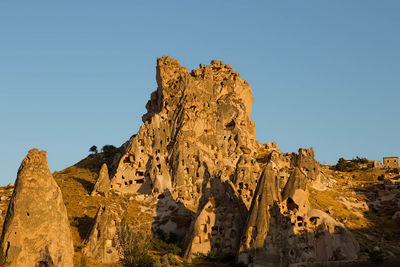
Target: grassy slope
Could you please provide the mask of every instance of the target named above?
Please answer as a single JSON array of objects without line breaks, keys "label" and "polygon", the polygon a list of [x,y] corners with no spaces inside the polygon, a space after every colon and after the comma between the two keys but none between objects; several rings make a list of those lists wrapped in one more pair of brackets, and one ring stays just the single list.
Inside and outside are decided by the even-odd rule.
[{"label": "grassy slope", "polygon": [[[400,253],[400,228],[398,223],[391,219],[393,212],[388,204],[383,209],[378,212],[360,207],[362,203],[367,203],[375,200],[378,191],[383,189],[383,181],[378,181],[377,177],[382,174],[382,170],[375,170],[371,169],[367,171],[339,172],[324,168],[323,171],[327,177],[335,181],[326,191],[320,191],[310,188],[310,203],[312,207],[325,211],[330,211],[332,217],[341,222],[352,232],[357,240],[360,244],[361,251],[360,258],[367,258],[366,250],[371,249],[376,246],[383,248],[383,251],[390,251],[395,255]],[[354,206],[345,205],[340,198],[348,199]]]}]

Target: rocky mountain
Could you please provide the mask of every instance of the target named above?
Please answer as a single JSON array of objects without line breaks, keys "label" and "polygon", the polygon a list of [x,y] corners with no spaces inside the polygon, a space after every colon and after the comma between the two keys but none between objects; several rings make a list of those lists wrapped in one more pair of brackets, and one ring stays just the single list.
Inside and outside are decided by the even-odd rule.
[{"label": "rocky mountain", "polygon": [[[394,181],[386,182],[384,191],[371,196],[368,186],[379,186],[376,173],[353,173],[353,180],[322,166],[315,160],[313,148],[299,149],[298,153],[282,153],[275,143],[262,144],[255,140],[255,124],[250,118],[253,100],[249,84],[230,66],[216,60],[190,72],[169,56],[157,59],[156,76],[158,88],[152,93],[139,131],[119,148],[89,156],[75,165],[52,175],[48,170],[44,152],[32,149],[21,165],[3,228],[2,249],[10,266],[20,266],[28,261],[39,266],[72,266],[72,256],[74,265],[101,266],[161,266],[185,264],[195,266],[211,266],[215,260],[252,266],[306,266],[316,264],[351,266],[363,264],[374,247],[387,251],[389,257],[400,253],[396,239],[400,234],[394,230],[385,244],[375,225],[381,220],[371,215],[370,207],[378,210],[388,206],[387,190],[391,190],[390,205],[398,205],[385,214],[385,222],[391,227],[397,224],[400,218],[399,189]],[[3,188],[5,198],[14,187]]]}]

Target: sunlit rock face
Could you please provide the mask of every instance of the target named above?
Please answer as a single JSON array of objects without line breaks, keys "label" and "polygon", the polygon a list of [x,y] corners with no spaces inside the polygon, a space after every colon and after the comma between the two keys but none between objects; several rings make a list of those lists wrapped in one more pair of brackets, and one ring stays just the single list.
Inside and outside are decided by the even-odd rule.
[{"label": "sunlit rock face", "polygon": [[[151,94],[151,98],[146,107],[148,111],[143,117],[144,124],[140,128],[139,132],[125,145],[125,153],[121,158],[112,180],[112,189],[123,192],[133,192],[162,194],[165,190],[169,190],[174,198],[186,204],[197,208],[202,192],[202,188],[207,176],[234,181],[236,175],[243,176],[245,167],[248,172],[255,163],[241,158],[242,155],[248,155],[256,152],[255,133],[255,126],[250,117],[253,99],[250,86],[238,73],[233,71],[231,67],[219,61],[212,61],[210,66],[202,66],[190,73],[175,60],[169,57],[164,57],[157,60],[157,90]],[[258,167],[254,166],[252,172],[256,172]]]},{"label": "sunlit rock face", "polygon": [[[307,187],[320,178],[319,164],[314,160],[314,152],[310,149],[300,149],[298,154],[284,155],[274,152],[270,155],[270,159],[265,167],[252,202],[246,227],[244,229],[238,258],[242,262],[256,266],[286,266],[291,263],[323,261],[352,260],[356,259],[359,247],[352,235],[342,224],[337,222],[326,213],[311,208],[308,201],[308,191]],[[290,162],[286,167],[284,162]]]},{"label": "sunlit rock face", "polygon": [[110,181],[108,171],[107,164],[103,163],[103,164],[100,170],[98,179],[97,180],[91,193],[91,196],[101,195],[106,196],[108,193],[110,189]]},{"label": "sunlit rock face", "polygon": [[120,193],[150,194],[161,199],[167,195],[171,202],[179,203],[189,210],[197,212],[193,220],[185,228],[185,258],[190,259],[209,252],[233,254],[238,260],[253,266],[285,266],[292,263],[319,261],[352,260],[356,258],[359,248],[351,233],[324,212],[311,208],[308,199],[308,186],[323,189],[323,177],[319,163],[315,161],[313,149],[299,149],[298,153],[282,153],[275,143],[261,144],[255,140],[255,126],[250,117],[253,100],[250,85],[228,66],[219,61],[211,61],[211,65],[203,66],[190,72],[169,56],[157,60],[157,87],[146,106],[147,112],[142,118],[144,123],[136,135],[123,145],[123,153],[118,159],[118,166],[112,170],[111,190]]},{"label": "sunlit rock face", "polygon": [[66,267],[73,266],[73,243],[68,221],[67,212],[60,189],[53,178],[47,165],[46,152],[32,149],[24,159],[19,169],[14,191],[12,195],[3,228],[1,240],[1,247],[5,255],[7,266],[64,266]]}]

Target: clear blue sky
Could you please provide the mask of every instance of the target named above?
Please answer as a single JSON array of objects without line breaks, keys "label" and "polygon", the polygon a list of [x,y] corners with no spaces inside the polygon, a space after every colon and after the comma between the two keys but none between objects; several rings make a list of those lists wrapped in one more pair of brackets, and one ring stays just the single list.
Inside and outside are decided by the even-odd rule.
[{"label": "clear blue sky", "polygon": [[384,156],[398,156],[400,152],[399,130],[400,66],[400,1],[322,1],[75,1],[23,1],[1,0],[0,8],[0,185],[14,181],[18,167],[29,149],[35,147],[48,151],[49,166],[52,171],[60,170],[75,163],[87,155],[91,144],[101,147],[105,144],[120,145],[138,130],[150,93],[156,89],[155,74],[156,58],[166,54],[174,57],[189,69],[196,68],[199,63],[208,64],[211,59],[218,59],[230,64],[249,82],[253,90],[254,101],[252,117],[256,124],[257,138],[260,142],[275,141],[283,152],[297,151],[299,147],[314,147],[317,160],[323,163],[335,163],[339,157],[351,158],[357,156],[380,159]]}]

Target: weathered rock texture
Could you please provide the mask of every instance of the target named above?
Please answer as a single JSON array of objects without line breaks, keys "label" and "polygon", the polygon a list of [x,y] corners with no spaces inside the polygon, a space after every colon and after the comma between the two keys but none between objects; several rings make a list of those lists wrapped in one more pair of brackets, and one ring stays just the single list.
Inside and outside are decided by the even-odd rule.
[{"label": "weathered rock texture", "polygon": [[281,154],[277,152],[271,152],[269,160],[261,176],[250,210],[250,214],[244,232],[239,253],[239,260],[257,266],[286,266],[291,263],[319,261],[353,260],[357,258],[359,246],[351,234],[342,224],[337,222],[327,214],[319,210],[311,209],[308,202],[308,191],[307,186],[320,178],[319,164],[314,160],[314,153],[312,149],[300,149],[298,154]]},{"label": "weathered rock texture", "polygon": [[1,240],[1,247],[4,252],[8,266],[73,266],[73,245],[66,210],[60,189],[53,178],[51,173],[47,166],[46,152],[32,149],[23,161],[19,169],[14,191],[11,198],[4,225]]},{"label": "weathered rock texture", "polygon": [[[139,131],[125,146],[125,153],[121,158],[112,180],[112,188],[117,191],[161,194],[166,190],[170,191],[175,200],[179,200],[187,205],[197,208],[201,195],[206,174],[212,177],[221,176],[222,180],[234,179],[236,166],[240,157],[245,154],[255,153],[255,127],[250,117],[252,102],[251,89],[247,82],[241,79],[239,74],[233,71],[231,67],[219,61],[212,61],[211,65],[194,70],[190,73],[175,60],[169,57],[164,57],[157,60],[157,77],[158,89],[151,94],[151,98],[146,107],[148,111],[143,117],[144,124]],[[250,167],[253,162],[248,162],[246,166]],[[255,166],[253,172],[258,172]]]},{"label": "weathered rock texture", "polygon": [[106,196],[110,189],[110,181],[108,171],[107,164],[104,163],[101,168],[99,174],[98,180],[97,180],[93,190],[91,193],[92,196],[99,195]]},{"label": "weathered rock texture", "polygon": [[120,243],[120,239],[118,235],[118,226],[121,221],[117,212],[113,208],[101,206],[98,211],[95,218],[95,222],[93,226],[89,237],[86,245],[84,249],[84,253],[88,256],[94,258],[97,262],[108,263],[117,262],[122,257],[121,252]]},{"label": "weathered rock texture", "polygon": [[188,232],[185,244],[186,249],[185,254],[185,258],[191,258],[201,254],[206,254],[211,251],[218,253],[230,253],[235,254],[239,247],[241,234],[245,224],[248,213],[246,207],[236,194],[233,186],[228,182],[221,183],[221,179],[213,178],[208,181],[203,194],[200,208]]},{"label": "weathered rock texture", "polygon": [[261,144],[255,141],[255,126],[250,117],[252,105],[251,87],[230,66],[214,60],[209,66],[203,66],[190,72],[169,56],[157,60],[157,89],[146,106],[147,112],[142,118],[144,123],[139,130],[123,147],[118,166],[112,170],[111,188],[115,191],[125,193],[152,194],[160,199],[167,197],[176,203],[182,203],[186,208],[198,212],[190,225],[186,229],[173,224],[157,224],[159,228],[187,232],[185,244],[185,257],[190,258],[213,251],[217,253],[232,253],[246,263],[262,266],[284,266],[291,263],[353,259],[357,257],[358,245],[348,231],[325,213],[311,208],[308,201],[308,186],[323,190],[323,177],[312,149],[300,149],[298,154],[284,154],[278,150],[276,143]]}]

